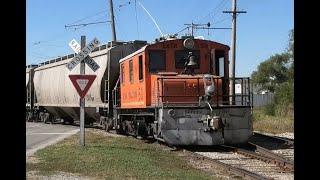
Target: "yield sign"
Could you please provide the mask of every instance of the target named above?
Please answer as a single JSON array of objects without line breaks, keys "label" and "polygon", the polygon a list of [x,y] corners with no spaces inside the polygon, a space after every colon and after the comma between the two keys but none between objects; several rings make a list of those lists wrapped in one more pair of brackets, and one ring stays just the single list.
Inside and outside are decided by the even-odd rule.
[{"label": "yield sign", "polygon": [[88,91],[96,77],[96,75],[69,75],[69,77],[77,91],[81,99],[84,98],[84,97]]}]

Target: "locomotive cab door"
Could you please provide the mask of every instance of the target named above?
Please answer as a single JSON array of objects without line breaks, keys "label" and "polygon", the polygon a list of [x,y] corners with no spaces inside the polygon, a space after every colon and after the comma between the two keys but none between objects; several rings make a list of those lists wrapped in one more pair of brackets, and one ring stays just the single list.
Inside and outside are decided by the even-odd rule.
[{"label": "locomotive cab door", "polygon": [[[229,71],[225,70],[228,68],[228,64],[226,62],[226,54],[224,50],[220,50],[212,49],[210,54],[211,56],[210,60],[211,60],[210,66],[211,64],[211,72],[212,70],[213,74],[222,78],[222,87],[223,91],[222,94],[224,95],[228,94],[228,74],[225,73]],[[228,98],[227,96],[223,96],[223,105],[228,104]]]}]

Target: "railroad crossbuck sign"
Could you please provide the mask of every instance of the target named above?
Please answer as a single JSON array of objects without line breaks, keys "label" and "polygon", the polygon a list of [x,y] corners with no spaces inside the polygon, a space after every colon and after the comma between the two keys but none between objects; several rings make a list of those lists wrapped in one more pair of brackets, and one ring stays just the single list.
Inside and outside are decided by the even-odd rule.
[{"label": "railroad crossbuck sign", "polygon": [[96,75],[69,75],[69,77],[78,93],[81,99],[84,98],[96,77]]},{"label": "railroad crossbuck sign", "polygon": [[100,43],[98,39],[96,38],[94,38],[89,44],[80,51],[79,52],[80,46],[76,41],[74,38],[71,42],[70,40],[69,46],[78,54],[66,65],[67,67],[70,71],[83,60],[94,72],[101,67],[96,63],[95,63],[93,59],[88,56]]},{"label": "railroad crossbuck sign", "polygon": [[[98,69],[101,67],[96,63],[95,63],[93,59],[88,55],[84,60],[84,61],[94,72]],[[73,52],[79,53],[81,49],[81,47],[79,43],[74,39],[73,40],[69,42],[69,46],[75,51]]]}]

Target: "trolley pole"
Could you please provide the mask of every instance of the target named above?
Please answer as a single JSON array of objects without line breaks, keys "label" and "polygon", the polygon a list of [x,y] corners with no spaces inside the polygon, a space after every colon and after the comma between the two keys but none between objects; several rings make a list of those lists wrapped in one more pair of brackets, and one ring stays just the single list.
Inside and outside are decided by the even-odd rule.
[{"label": "trolley pole", "polygon": [[223,13],[231,13],[232,15],[232,36],[231,41],[232,55],[231,72],[230,90],[230,94],[232,98],[231,103],[234,104],[235,104],[235,70],[236,52],[236,24],[237,14],[240,13],[246,13],[246,11],[237,11],[237,0],[232,0],[233,4],[232,5],[232,11],[223,11]]},{"label": "trolley pole", "polygon": [[[85,129],[84,125],[85,117],[85,109],[84,111],[85,105],[85,98],[80,98],[80,144],[81,146],[85,146]],[[85,74],[85,63],[83,59],[80,64],[80,74],[83,75]],[[82,50],[85,46],[86,42],[86,36],[81,36],[81,48]]]}]

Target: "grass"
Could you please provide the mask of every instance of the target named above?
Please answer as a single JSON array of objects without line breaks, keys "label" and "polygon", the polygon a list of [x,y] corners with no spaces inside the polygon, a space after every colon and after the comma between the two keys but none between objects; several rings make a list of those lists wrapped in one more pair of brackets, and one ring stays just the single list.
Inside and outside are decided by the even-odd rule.
[{"label": "grass", "polygon": [[285,116],[267,115],[263,109],[254,109],[253,112],[253,127],[255,131],[259,131],[264,132],[276,134],[279,133],[289,132],[293,132],[294,130],[294,120],[293,116]]},{"label": "grass", "polygon": [[59,143],[38,151],[35,155],[40,161],[37,163],[27,163],[27,171],[39,171],[39,175],[49,175],[59,171],[80,174],[84,176],[94,177],[104,179],[212,179],[215,178],[199,170],[195,169],[184,159],[178,156],[176,152],[173,152],[164,150],[155,144],[148,144],[136,139],[127,137],[108,137],[88,131],[86,134],[86,146],[83,148],[79,147],[78,135],[75,135]]}]

